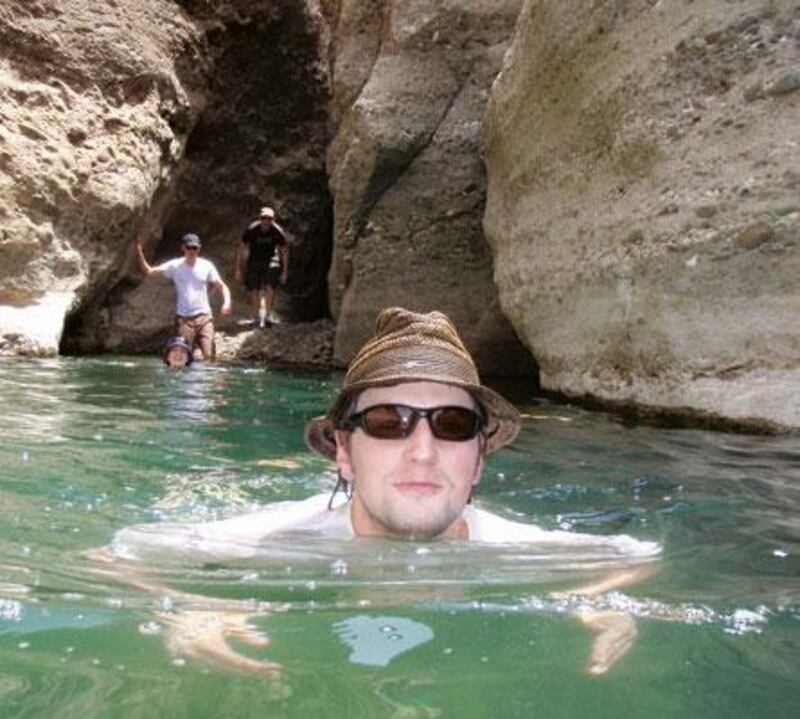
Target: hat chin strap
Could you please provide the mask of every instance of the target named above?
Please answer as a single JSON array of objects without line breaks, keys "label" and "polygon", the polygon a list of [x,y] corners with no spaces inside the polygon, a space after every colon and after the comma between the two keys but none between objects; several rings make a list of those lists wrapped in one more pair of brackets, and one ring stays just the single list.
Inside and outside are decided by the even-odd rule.
[{"label": "hat chin strap", "polygon": [[337,483],[334,488],[328,503],[328,510],[333,510],[333,503],[336,496],[340,489],[343,491],[348,501],[352,498],[353,492],[353,487],[352,483],[344,478],[340,470],[337,470]]}]

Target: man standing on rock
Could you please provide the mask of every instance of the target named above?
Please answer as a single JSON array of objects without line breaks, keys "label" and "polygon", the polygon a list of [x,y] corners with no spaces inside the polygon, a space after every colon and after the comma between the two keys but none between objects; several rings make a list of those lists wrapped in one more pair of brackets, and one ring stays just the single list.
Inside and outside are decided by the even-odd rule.
[{"label": "man standing on rock", "polygon": [[184,338],[192,350],[198,345],[205,360],[214,360],[214,326],[208,294],[208,285],[220,292],[224,301],[220,312],[227,317],[231,311],[231,298],[228,286],[223,282],[215,265],[208,260],[199,257],[201,241],[197,234],[190,233],[183,236],[182,241],[183,257],[173,259],[156,266],[151,266],[145,258],[141,240],[137,238],[135,248],[139,264],[146,277],[161,275],[172,281],[176,290],[176,307],[175,334]]},{"label": "man standing on rock", "polygon": [[[238,282],[244,280],[244,284],[250,295],[253,312],[252,325],[263,327],[268,323],[274,303],[278,284],[285,285],[288,278],[288,244],[284,230],[274,221],[275,213],[271,207],[263,207],[260,212],[259,219],[249,224],[237,246],[235,265],[235,277]],[[241,269],[241,259],[247,249],[247,259],[243,279]],[[260,299],[263,291],[265,307],[263,318],[260,313]]]}]

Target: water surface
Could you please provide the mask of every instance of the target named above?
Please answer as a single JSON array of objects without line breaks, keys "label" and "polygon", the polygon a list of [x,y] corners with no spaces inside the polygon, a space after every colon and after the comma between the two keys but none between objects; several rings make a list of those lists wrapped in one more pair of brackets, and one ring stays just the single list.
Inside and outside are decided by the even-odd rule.
[{"label": "water surface", "polygon": [[522,392],[514,399],[527,416],[518,442],[491,459],[477,495],[481,506],[542,526],[599,534],[623,533],[664,544],[659,573],[642,584],[598,598],[593,607],[619,609],[635,617],[639,633],[635,646],[602,678],[584,673],[591,637],[569,614],[575,605],[551,595],[603,570],[594,557],[453,544],[389,542],[274,542],[253,560],[211,564],[176,556],[153,557],[152,575],[199,598],[250,603],[261,611],[253,623],[272,640],[268,647],[236,646],[243,654],[283,665],[275,679],[210,669],[166,649],[163,596],[97,575],[84,553],[109,541],[116,530],[132,524],[222,518],[277,500],[299,499],[333,487],[331,466],[304,448],[301,429],[308,418],[323,411],[336,389],[338,377],[225,367],[196,367],[182,373],[167,373],[155,359],[63,359],[0,361],[0,666],[0,717],[503,717],[800,717],[800,454],[797,438],[749,436],[625,426],[612,416],[544,403]]}]

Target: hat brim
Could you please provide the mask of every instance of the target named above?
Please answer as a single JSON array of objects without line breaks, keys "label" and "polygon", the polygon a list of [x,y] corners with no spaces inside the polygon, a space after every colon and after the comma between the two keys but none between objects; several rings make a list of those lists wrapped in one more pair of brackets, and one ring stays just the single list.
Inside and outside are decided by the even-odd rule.
[{"label": "hat brim", "polygon": [[[487,418],[486,437],[486,454],[490,454],[507,445],[515,439],[519,431],[520,416],[516,408],[494,391],[484,386],[455,382],[441,382],[466,389],[472,395],[485,412]],[[327,415],[312,419],[305,427],[305,441],[310,448],[327,459],[335,462],[336,454],[336,446],[335,433],[336,425],[351,398],[360,391],[369,387],[390,386],[403,382],[414,381],[404,377],[400,380],[388,380],[380,383],[370,382],[361,387],[356,384],[340,394]]]}]

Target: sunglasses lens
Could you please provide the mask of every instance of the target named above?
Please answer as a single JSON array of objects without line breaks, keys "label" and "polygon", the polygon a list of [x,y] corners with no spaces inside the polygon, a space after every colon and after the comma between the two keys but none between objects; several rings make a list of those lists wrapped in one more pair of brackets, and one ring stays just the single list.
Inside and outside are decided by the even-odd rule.
[{"label": "sunglasses lens", "polygon": [[434,436],[440,439],[450,441],[464,441],[474,438],[480,429],[480,419],[478,414],[468,408],[458,407],[445,407],[435,411],[431,418],[431,426]]},{"label": "sunglasses lens", "polygon": [[407,436],[409,424],[410,415],[404,415],[399,407],[391,405],[381,405],[370,408],[363,413],[362,427],[367,434],[373,437],[383,439],[398,439]]},{"label": "sunglasses lens", "polygon": [[419,418],[424,416],[428,418],[433,435],[438,439],[448,441],[464,441],[472,439],[478,434],[482,426],[482,421],[479,414],[468,408],[456,406],[435,408],[430,410],[418,409],[401,405],[377,405],[357,414],[358,424],[369,436],[380,439],[397,439],[409,437]]}]

